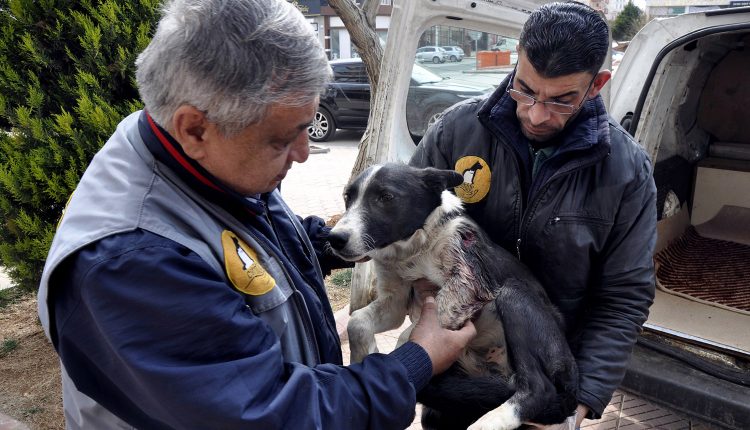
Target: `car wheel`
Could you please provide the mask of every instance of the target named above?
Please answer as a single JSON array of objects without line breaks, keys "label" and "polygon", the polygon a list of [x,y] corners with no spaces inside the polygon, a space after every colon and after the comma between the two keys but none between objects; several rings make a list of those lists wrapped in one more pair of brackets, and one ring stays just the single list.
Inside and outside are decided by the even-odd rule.
[{"label": "car wheel", "polygon": [[440,63],[441,61],[439,57],[438,56],[434,56],[436,57],[433,57],[433,63],[436,64]]},{"label": "car wheel", "polygon": [[633,114],[629,113],[624,116],[620,122],[621,126],[630,134],[631,134],[630,127],[632,123]]},{"label": "car wheel", "polygon": [[451,55],[450,60],[452,62],[458,62],[458,60],[456,56],[455,55]]},{"label": "car wheel", "polygon": [[329,111],[325,108],[319,107],[316,112],[313,120],[308,128],[308,135],[310,140],[317,142],[327,141],[332,138],[336,130],[335,121]]}]

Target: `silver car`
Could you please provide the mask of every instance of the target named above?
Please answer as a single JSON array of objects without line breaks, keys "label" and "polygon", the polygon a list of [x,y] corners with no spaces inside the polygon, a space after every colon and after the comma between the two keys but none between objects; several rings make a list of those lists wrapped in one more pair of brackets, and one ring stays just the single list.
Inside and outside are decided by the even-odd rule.
[{"label": "silver car", "polygon": [[448,56],[448,60],[452,62],[459,62],[464,59],[465,53],[463,49],[458,46],[441,46],[446,52]]},{"label": "silver car", "polygon": [[444,63],[449,57],[448,53],[442,48],[437,46],[423,46],[425,47],[418,48],[416,52],[416,60],[420,62],[424,62],[428,61],[436,64],[440,63]]}]

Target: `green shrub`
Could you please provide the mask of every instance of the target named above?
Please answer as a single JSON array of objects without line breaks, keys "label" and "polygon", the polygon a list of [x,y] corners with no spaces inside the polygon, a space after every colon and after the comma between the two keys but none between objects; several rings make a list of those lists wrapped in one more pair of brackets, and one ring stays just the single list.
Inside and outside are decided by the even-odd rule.
[{"label": "green shrub", "polygon": [[4,357],[5,356],[16,349],[18,346],[18,341],[15,339],[4,339],[0,344],[0,357]]},{"label": "green shrub", "polygon": [[630,40],[646,23],[646,16],[638,7],[634,5],[632,1],[629,1],[611,24],[610,26],[613,40],[622,41]]},{"label": "green shrub", "polygon": [[31,294],[28,290],[17,287],[13,287],[9,288],[0,290],[0,310],[8,306],[18,302]]},{"label": "green shrub", "polygon": [[345,288],[349,288],[351,284],[352,274],[352,269],[348,268],[344,269],[332,273],[330,279],[335,286]]},{"label": "green shrub", "polygon": [[159,0],[86,0],[72,1],[50,0],[0,0],[0,261],[14,284],[26,289],[36,289],[57,222],[66,202],[92,157],[108,138],[123,117],[140,108],[134,76],[134,62],[138,54],[148,43],[158,18]]}]

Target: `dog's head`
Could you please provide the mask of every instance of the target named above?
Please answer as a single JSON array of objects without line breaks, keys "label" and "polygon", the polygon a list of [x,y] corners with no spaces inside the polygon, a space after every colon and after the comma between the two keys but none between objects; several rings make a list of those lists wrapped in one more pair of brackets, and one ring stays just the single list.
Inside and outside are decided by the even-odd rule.
[{"label": "dog's head", "polygon": [[346,187],[344,194],[346,212],[329,234],[329,242],[335,254],[345,260],[356,261],[365,258],[370,251],[380,249],[398,241],[406,239],[423,226],[428,217],[441,203],[441,194],[444,190],[463,184],[463,176],[454,171],[430,168],[420,169],[397,163],[389,163],[371,167],[365,171]]}]

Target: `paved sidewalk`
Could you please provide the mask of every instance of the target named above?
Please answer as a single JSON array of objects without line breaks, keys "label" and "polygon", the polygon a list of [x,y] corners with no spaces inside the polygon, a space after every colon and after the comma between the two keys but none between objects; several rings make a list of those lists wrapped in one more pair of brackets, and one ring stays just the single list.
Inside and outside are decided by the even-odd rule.
[{"label": "paved sidewalk", "polygon": [[348,181],[351,171],[356,160],[361,132],[339,130],[332,141],[313,144],[317,147],[328,149],[328,152],[311,153],[307,161],[301,164],[295,163],[281,185],[281,193],[284,199],[295,213],[303,217],[311,215],[316,215],[327,220],[333,215],[340,214],[344,212],[343,190]]},{"label": "paved sidewalk", "polygon": [[[340,130],[332,141],[313,144],[328,150],[327,152],[312,153],[306,163],[294,165],[281,186],[282,195],[291,208],[300,216],[317,215],[325,219],[344,211],[342,192],[349,178],[352,167],[356,159],[361,133]],[[585,420],[582,425],[582,429],[591,430],[616,430],[663,429],[667,430],[690,429],[710,429],[705,426],[625,392],[617,390],[614,395],[602,418],[595,421]],[[380,352],[388,353],[394,349],[399,335],[408,325],[408,319],[401,328],[377,335],[376,338]],[[348,307],[336,313],[337,328],[342,339],[345,364],[349,363],[349,347],[345,329],[349,317]],[[419,405],[415,420],[409,429],[414,430],[421,429]]]},{"label": "paved sidewalk", "polygon": [[6,289],[11,287],[12,285],[10,280],[2,267],[0,267],[0,290]]}]

